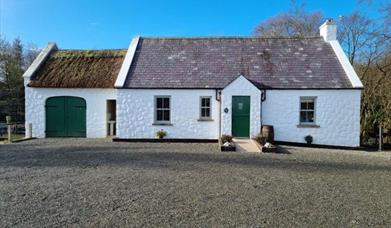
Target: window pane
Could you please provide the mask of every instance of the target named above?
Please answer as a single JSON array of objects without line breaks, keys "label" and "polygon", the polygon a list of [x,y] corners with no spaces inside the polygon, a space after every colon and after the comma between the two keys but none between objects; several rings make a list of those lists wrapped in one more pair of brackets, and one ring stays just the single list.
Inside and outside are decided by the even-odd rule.
[{"label": "window pane", "polygon": [[201,117],[210,117],[210,108],[201,108]]},{"label": "window pane", "polygon": [[307,103],[303,101],[301,103],[301,110],[307,109]]},{"label": "window pane", "polygon": [[163,119],[163,111],[161,110],[157,110],[156,116],[156,120],[158,121],[162,121]]},{"label": "window pane", "polygon": [[309,111],[307,112],[308,122],[314,122],[314,112],[313,111]]},{"label": "window pane", "polygon": [[205,106],[210,107],[210,98],[205,98]]},{"label": "window pane", "polygon": [[162,108],[163,107],[162,104],[162,98],[156,98],[156,107],[158,108]]},{"label": "window pane", "polygon": [[169,103],[169,98],[163,98],[163,107],[166,108],[170,108]]},{"label": "window pane", "polygon": [[308,109],[310,110],[314,110],[314,102],[309,102],[308,105]]},{"label": "window pane", "polygon": [[163,113],[164,113],[163,118],[164,121],[170,121],[170,111],[168,110],[164,110]]},{"label": "window pane", "polygon": [[210,117],[210,108],[205,109],[206,113],[205,112],[205,117]]},{"label": "window pane", "polygon": [[201,107],[205,107],[206,105],[206,98],[202,98],[201,101]]},{"label": "window pane", "polygon": [[307,122],[307,116],[305,111],[301,111],[300,114],[300,122],[304,122],[303,123]]}]

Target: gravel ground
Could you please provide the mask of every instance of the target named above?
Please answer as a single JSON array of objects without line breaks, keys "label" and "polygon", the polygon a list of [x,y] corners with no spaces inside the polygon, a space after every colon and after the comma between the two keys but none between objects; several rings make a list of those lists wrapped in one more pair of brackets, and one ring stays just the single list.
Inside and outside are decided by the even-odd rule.
[{"label": "gravel ground", "polygon": [[212,226],[323,227],[391,227],[391,153],[380,154],[352,151],[343,151],[289,147],[284,147],[291,154],[255,154],[219,153],[216,144],[162,144],[140,143],[114,143],[103,140],[65,139],[45,139],[28,141],[10,145],[0,145],[0,227],[95,226]]}]

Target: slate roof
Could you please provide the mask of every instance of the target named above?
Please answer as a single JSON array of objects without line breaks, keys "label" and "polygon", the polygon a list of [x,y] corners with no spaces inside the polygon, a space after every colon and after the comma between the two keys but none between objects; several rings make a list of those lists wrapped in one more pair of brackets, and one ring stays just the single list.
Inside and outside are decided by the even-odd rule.
[{"label": "slate roof", "polygon": [[126,49],[121,49],[119,50],[58,50],[53,52],[38,70],[34,74],[29,84],[28,85],[32,87],[59,88],[113,88],[120,69],[127,51]]},{"label": "slate roof", "polygon": [[317,89],[352,88],[351,84],[331,46],[320,37],[304,38],[254,38],[232,37],[200,38],[145,38],[141,37],[138,44],[133,61],[124,86],[126,88],[223,88],[240,75],[244,76],[260,88],[291,89],[308,89],[313,88]]}]

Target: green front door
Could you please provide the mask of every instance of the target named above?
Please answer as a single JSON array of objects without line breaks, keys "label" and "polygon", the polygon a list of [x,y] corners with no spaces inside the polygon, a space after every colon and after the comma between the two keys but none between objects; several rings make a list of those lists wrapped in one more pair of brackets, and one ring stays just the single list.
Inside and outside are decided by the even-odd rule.
[{"label": "green front door", "polygon": [[243,137],[248,138],[250,134],[250,97],[248,96],[233,96],[232,99],[232,136],[235,137]]},{"label": "green front door", "polygon": [[47,99],[46,104],[46,137],[86,137],[86,103],[84,99],[76,97],[53,97]]}]

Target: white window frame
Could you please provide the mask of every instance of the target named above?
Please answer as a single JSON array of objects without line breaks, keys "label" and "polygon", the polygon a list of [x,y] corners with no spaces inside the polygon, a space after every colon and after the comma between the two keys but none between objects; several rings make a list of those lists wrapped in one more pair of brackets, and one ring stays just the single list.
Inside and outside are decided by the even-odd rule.
[{"label": "white window frame", "polygon": [[[302,125],[316,125],[316,113],[317,107],[316,109],[317,103],[317,97],[313,96],[302,96],[304,97],[300,97],[299,106],[299,124]],[[314,115],[313,120],[313,122],[302,122],[301,119],[301,112],[303,111],[307,111],[305,112],[313,111]],[[309,109],[303,109],[302,111],[301,106],[302,102],[313,102],[314,104],[314,108],[313,110]]]},{"label": "white window frame", "polygon": [[[200,96],[199,103],[199,119],[202,120],[212,120],[212,96]],[[202,114],[202,109],[205,108],[209,108],[209,116],[207,117],[203,117]],[[209,99],[209,107],[205,106],[202,106],[202,99],[206,99],[205,98]]]},{"label": "white window frame", "polygon": [[[158,96],[154,96],[154,124],[171,124],[171,111],[172,107],[171,100],[171,96],[163,95],[156,95]],[[160,110],[168,110],[169,112],[169,121],[163,120],[157,120],[157,111]],[[169,100],[169,108],[157,108],[157,99],[159,99],[160,98],[168,98]]]}]

